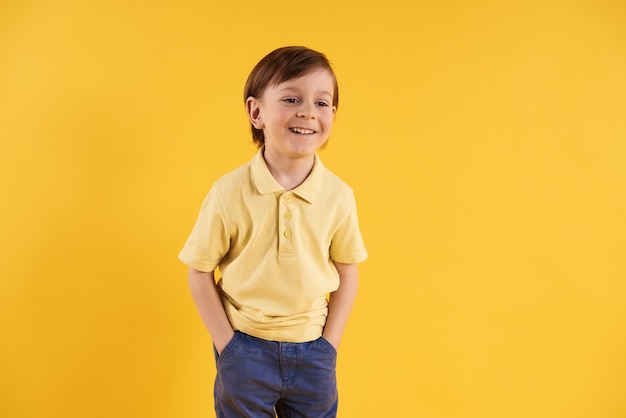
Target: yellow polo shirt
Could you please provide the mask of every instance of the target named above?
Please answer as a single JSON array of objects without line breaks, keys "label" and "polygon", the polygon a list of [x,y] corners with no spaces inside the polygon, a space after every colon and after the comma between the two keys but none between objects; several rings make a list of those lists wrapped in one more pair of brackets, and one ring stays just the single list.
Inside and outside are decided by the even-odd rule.
[{"label": "yellow polo shirt", "polygon": [[274,180],[265,163],[261,149],[249,163],[227,174],[215,183],[205,199],[195,226],[179,255],[181,261],[199,271],[213,271],[218,267],[221,274],[217,284],[232,328],[263,339],[291,342],[311,341],[321,336],[327,314],[327,294],[339,288],[339,277],[333,262],[356,263],[366,260],[367,254],[358,225],[355,200],[352,189],[336,176],[326,169],[316,154],[312,171],[303,184],[288,192]]}]

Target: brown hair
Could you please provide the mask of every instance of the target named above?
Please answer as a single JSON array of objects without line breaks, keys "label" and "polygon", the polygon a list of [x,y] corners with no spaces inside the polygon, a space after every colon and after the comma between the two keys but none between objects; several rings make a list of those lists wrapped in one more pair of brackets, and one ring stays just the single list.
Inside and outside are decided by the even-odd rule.
[{"label": "brown hair", "polygon": [[[295,46],[289,46],[274,50],[258,62],[249,75],[244,88],[244,104],[249,97],[261,98],[268,86],[274,86],[289,80],[300,77],[313,70],[324,69],[329,72],[334,82],[333,105],[336,109],[338,105],[338,86],[335,74],[327,58],[324,54],[305,47]],[[251,123],[252,138],[259,148],[264,145],[264,135],[263,130],[257,129]]]}]

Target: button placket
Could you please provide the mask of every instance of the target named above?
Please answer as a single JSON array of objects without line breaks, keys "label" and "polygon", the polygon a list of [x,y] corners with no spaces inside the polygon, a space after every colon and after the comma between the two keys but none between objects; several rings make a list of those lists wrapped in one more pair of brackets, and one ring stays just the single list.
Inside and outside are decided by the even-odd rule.
[{"label": "button placket", "polygon": [[287,192],[280,197],[279,204],[279,225],[280,225],[278,233],[279,247],[279,254],[285,256],[292,255],[294,254],[293,235],[293,221],[292,217],[293,197],[291,193]]}]

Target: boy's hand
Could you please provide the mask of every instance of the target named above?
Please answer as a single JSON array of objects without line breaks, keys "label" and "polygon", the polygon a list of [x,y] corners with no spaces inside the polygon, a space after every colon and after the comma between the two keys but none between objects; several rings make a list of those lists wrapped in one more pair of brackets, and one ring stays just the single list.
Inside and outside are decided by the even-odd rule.
[{"label": "boy's hand", "polygon": [[323,333],[324,338],[337,350],[339,347],[340,341],[356,296],[358,285],[358,269],[357,264],[346,264],[334,262],[340,277],[340,284],[337,290],[330,294],[329,309],[326,323]]},{"label": "boy's hand", "polygon": [[233,336],[234,332],[225,313],[221,298],[217,289],[214,277],[214,272],[202,272],[189,267],[188,279],[191,292],[198,311],[202,320],[212,339],[218,354],[221,353]]}]

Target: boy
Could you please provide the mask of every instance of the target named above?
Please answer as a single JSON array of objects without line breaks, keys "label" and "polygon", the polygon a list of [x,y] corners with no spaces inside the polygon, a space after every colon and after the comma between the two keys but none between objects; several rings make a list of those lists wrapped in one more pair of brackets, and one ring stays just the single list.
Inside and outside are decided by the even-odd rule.
[{"label": "boy", "polygon": [[271,52],[256,65],[246,81],[244,98],[254,140],[259,150],[250,163],[227,174],[215,183],[204,202],[198,219],[179,257],[189,268],[189,284],[196,307],[214,343],[217,373],[214,390],[217,417],[335,417],[337,409],[337,393],[335,371],[337,349],[356,295],[358,277],[357,264],[368,256],[359,230],[353,191],[324,167],[316,153],[328,140],[338,103],[338,88],[334,73],[324,54],[302,47],[284,47]]}]

